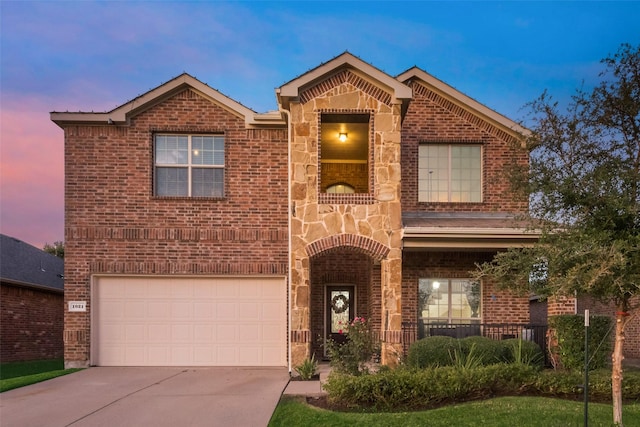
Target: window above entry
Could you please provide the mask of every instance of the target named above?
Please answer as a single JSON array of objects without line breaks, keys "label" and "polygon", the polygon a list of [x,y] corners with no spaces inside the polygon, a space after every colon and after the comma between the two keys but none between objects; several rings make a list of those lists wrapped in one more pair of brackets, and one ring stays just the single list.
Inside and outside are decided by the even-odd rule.
[{"label": "window above entry", "polygon": [[482,146],[478,144],[430,144],[419,145],[418,174],[418,201],[434,203],[482,203]]},{"label": "window above entry", "polygon": [[154,195],[161,197],[188,197],[219,198],[224,197],[224,170],[225,166],[224,135],[194,135],[156,134],[154,138],[154,159],[155,164],[154,183]]},{"label": "window above entry", "polygon": [[[372,126],[370,113],[349,111],[347,112],[323,112],[320,116],[319,171],[319,189],[321,202],[350,203],[355,202],[364,196],[372,194],[372,155],[371,132]],[[345,195],[351,195],[347,199]]]}]

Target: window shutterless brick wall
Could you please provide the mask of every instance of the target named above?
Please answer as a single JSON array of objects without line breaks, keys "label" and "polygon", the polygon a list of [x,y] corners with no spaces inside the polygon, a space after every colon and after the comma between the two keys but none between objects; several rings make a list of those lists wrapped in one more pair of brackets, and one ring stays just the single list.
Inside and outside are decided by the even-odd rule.
[{"label": "window shutterless brick wall", "polygon": [[15,286],[3,283],[0,287],[0,336],[1,340],[0,351],[0,359],[3,363],[7,362],[52,359],[61,358],[63,354],[63,297],[62,293],[49,292]]},{"label": "window shutterless brick wall", "polygon": [[[439,211],[443,212],[460,211],[491,212],[522,212],[527,209],[527,199],[518,200],[511,191],[504,169],[513,162],[526,165],[527,159],[526,153],[514,149],[513,138],[503,131],[478,119],[430,90],[418,82],[413,82],[409,84],[414,90],[414,98],[410,104],[402,125],[402,203],[403,211],[417,212],[422,211]],[[479,143],[483,148],[483,203],[436,203],[418,202],[418,147],[421,142],[460,144]]]},{"label": "window shutterless brick wall", "polygon": [[[418,279],[422,277],[437,278],[470,278],[470,272],[475,269],[475,262],[484,262],[492,259],[494,253],[466,252],[404,252],[403,257],[402,297],[403,305],[403,322],[417,322],[418,290]],[[529,323],[529,302],[528,297],[518,297],[507,291],[498,290],[490,280],[482,280],[482,314],[481,322],[486,323]]]},{"label": "window shutterless brick wall", "polygon": [[[65,128],[65,299],[87,301],[87,313],[65,313],[65,360],[83,362],[89,361],[90,313],[90,279],[92,274],[105,273],[163,275],[167,274],[208,275],[242,274],[253,275],[287,275],[287,140],[286,129],[245,129],[245,121],[187,88],[131,119],[127,126],[69,126]],[[161,198],[153,196],[153,135],[160,132],[223,134],[225,139],[225,198]]]}]

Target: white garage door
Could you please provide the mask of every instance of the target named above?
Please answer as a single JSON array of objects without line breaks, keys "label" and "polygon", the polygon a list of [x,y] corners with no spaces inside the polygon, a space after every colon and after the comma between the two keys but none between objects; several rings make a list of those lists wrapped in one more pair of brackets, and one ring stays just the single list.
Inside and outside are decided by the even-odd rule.
[{"label": "white garage door", "polygon": [[94,279],[92,298],[92,363],[101,366],[286,366],[286,286],[284,278],[163,278],[141,277],[100,277]]}]

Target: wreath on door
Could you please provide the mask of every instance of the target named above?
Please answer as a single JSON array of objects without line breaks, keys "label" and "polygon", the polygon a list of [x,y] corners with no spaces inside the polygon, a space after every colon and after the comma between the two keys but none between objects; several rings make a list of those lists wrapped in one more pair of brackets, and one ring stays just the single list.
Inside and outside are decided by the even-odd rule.
[{"label": "wreath on door", "polygon": [[331,305],[332,309],[334,313],[339,314],[345,312],[349,307],[349,301],[345,295],[339,294],[332,298]]}]

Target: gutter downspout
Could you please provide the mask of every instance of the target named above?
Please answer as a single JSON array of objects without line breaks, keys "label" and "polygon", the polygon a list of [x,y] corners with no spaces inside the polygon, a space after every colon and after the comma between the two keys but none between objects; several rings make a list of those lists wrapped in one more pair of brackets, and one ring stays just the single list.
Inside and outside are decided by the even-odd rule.
[{"label": "gutter downspout", "polygon": [[292,346],[291,342],[292,328],[292,289],[291,252],[292,248],[291,225],[293,209],[292,210],[291,178],[291,159],[292,137],[292,128],[290,111],[286,110],[279,106],[279,111],[287,116],[287,133],[288,145],[287,160],[288,158],[287,171],[288,201],[287,211],[288,219],[288,246],[287,257],[288,271],[287,275],[288,287],[288,326],[287,330],[288,360],[288,369],[290,377],[292,373]]}]

